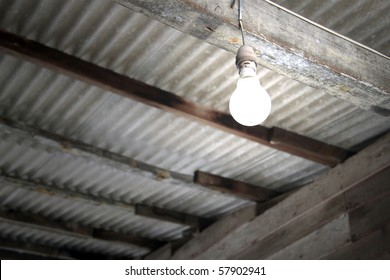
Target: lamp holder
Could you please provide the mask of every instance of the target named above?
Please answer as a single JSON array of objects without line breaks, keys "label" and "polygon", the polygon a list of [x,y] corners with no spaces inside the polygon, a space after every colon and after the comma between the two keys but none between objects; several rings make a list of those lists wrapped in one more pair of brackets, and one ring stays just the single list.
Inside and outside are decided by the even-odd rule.
[{"label": "lamp holder", "polygon": [[250,68],[254,70],[255,73],[256,71],[257,66],[256,59],[256,55],[252,47],[251,47],[247,45],[243,45],[238,49],[236,57],[236,66],[239,71],[240,75],[243,70]]}]

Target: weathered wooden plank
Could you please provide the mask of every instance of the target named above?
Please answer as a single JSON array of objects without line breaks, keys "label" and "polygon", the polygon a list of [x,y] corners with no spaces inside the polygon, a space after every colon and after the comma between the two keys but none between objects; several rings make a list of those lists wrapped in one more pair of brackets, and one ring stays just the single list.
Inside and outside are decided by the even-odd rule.
[{"label": "weathered wooden plank", "polygon": [[345,203],[346,201],[347,208],[351,211],[356,208],[369,204],[373,201],[390,192],[390,167],[386,167],[374,175],[362,181],[357,183],[354,187],[344,193]]},{"label": "weathered wooden plank", "polygon": [[232,232],[213,246],[196,257],[200,259],[229,259],[249,249],[258,240],[262,240],[276,231],[304,215],[310,216],[310,213],[333,198],[341,195],[346,191],[355,186],[357,182],[361,182],[377,173],[390,165],[390,134],[388,134],[375,143],[349,159],[344,163],[339,165],[320,177],[314,182],[293,193],[288,197],[273,207],[267,210],[261,215]]},{"label": "weathered wooden plank", "polygon": [[[312,228],[316,228],[315,224],[326,223],[327,219],[326,216],[332,217],[331,213],[338,208],[331,205],[327,209],[323,209],[326,213],[318,217],[314,216],[318,210],[311,213],[311,218],[303,217],[284,228],[279,230],[263,240],[255,244],[245,254],[235,257],[240,259],[244,258],[249,259],[261,258],[280,259],[315,259],[332,250],[336,250],[340,246],[347,244],[349,242],[350,230],[349,223],[350,219],[349,215],[343,214],[346,225],[340,224],[333,226],[327,225],[305,236],[307,232],[307,225],[313,224]],[[389,184],[390,180],[390,167],[387,167],[365,180],[356,184],[344,194],[344,201],[341,195],[330,201],[337,199],[339,202],[339,212],[345,212],[344,203],[355,210],[357,206],[371,207],[366,204],[371,204],[380,209],[388,205],[390,209],[390,203],[382,203],[377,205],[379,196],[381,201],[385,193],[390,194]],[[381,225],[386,216],[379,213],[373,217],[369,215],[363,218],[357,214],[355,217],[352,211],[353,221],[361,230],[374,224]],[[298,236],[303,236],[303,238],[295,242],[291,242]],[[271,253],[276,248],[284,248],[273,254]],[[352,231],[357,229],[352,226]],[[365,210],[363,215],[367,214]],[[271,257],[267,257],[270,253]],[[325,231],[329,228],[328,232]]]},{"label": "weathered wooden plank", "polygon": [[[246,43],[254,48],[258,57],[258,63],[268,68],[313,87],[322,89],[330,94],[363,108],[385,115],[390,115],[390,63],[389,58],[319,26],[278,6],[270,1],[260,1],[246,0],[244,6],[244,22]],[[152,0],[115,0],[120,4],[214,45],[235,53],[241,42],[239,30],[237,26],[237,9],[232,10],[228,2],[221,3],[202,0],[179,1],[175,0],[160,1]]]},{"label": "weathered wooden plank", "polygon": [[194,182],[201,185],[206,186],[212,189],[237,196],[246,199],[262,202],[266,201],[280,194],[278,192],[239,181],[208,173],[200,171],[196,171],[194,177]]},{"label": "weathered wooden plank", "polygon": [[[333,251],[344,246],[350,242],[348,218],[348,214],[344,213],[343,214],[325,225],[293,243],[267,257],[267,259],[278,260],[300,260],[298,259],[309,260],[316,259],[329,252],[329,251]],[[289,236],[289,232],[288,231],[284,237]]]},{"label": "weathered wooden plank", "polygon": [[[176,95],[148,85],[85,61],[41,44],[4,31],[0,31],[0,50],[58,72],[120,95],[158,108],[162,110],[180,115],[224,131],[282,151],[327,165],[333,166],[345,160],[349,155],[349,151],[291,132],[285,132],[291,136],[283,138],[286,142],[278,140],[272,141],[270,130],[265,126],[245,127],[240,125],[228,114],[205,107]],[[294,139],[293,143],[288,139]],[[278,129],[279,133],[284,130]]]},{"label": "weathered wooden plank", "polygon": [[234,259],[264,259],[278,251],[301,239],[320,228],[341,215],[341,214],[345,213],[344,201],[342,196],[338,196],[320,205],[312,210],[307,212],[288,223],[270,232],[263,238],[258,239],[251,244],[250,248],[240,253],[233,256]]},{"label": "weathered wooden plank", "polygon": [[372,201],[353,210],[349,214],[349,219],[351,231],[351,236],[353,240],[357,240],[361,238],[365,235],[376,230],[382,226],[390,221],[390,190],[385,194],[384,194],[377,199]]},{"label": "weathered wooden plank", "polygon": [[220,219],[200,233],[194,238],[175,251],[171,259],[195,259],[206,250],[210,247],[217,243],[222,239],[226,237],[230,232],[238,228],[245,223],[255,218],[256,214],[256,205],[251,205],[246,207],[239,210],[238,211]]},{"label": "weathered wooden plank", "polygon": [[376,259],[385,257],[389,256],[390,248],[390,223],[388,223],[381,228],[359,240],[332,252],[321,257],[321,259],[340,260],[347,260],[370,259]]}]

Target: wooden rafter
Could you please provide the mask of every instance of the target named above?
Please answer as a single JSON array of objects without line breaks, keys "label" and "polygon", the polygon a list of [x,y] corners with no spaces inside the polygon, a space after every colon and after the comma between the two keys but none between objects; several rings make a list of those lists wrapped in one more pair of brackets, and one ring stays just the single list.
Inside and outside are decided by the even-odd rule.
[{"label": "wooden rafter", "polygon": [[270,129],[264,126],[244,127],[235,122],[232,117],[228,114],[208,108],[187,100],[181,97],[135,80],[109,70],[33,41],[25,39],[17,35],[4,31],[0,31],[0,50],[15,56],[23,58],[29,61],[101,88],[163,110],[198,121],[216,128],[276,149],[282,151],[323,164],[333,166],[345,160],[349,155],[348,151],[301,135],[278,128]]}]

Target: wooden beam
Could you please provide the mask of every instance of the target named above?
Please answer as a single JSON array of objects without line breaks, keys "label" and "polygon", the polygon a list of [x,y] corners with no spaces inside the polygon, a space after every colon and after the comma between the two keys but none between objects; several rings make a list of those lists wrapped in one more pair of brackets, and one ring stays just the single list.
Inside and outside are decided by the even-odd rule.
[{"label": "wooden beam", "polygon": [[[355,209],[349,213],[349,221],[350,227],[351,237],[353,241],[358,240],[367,235],[380,228],[385,224],[390,223],[390,191],[383,194],[375,200],[362,206]],[[389,181],[386,182],[387,186],[389,186]]]},{"label": "wooden beam", "polygon": [[385,256],[387,260],[389,260],[390,246],[390,222],[374,232],[355,242],[351,242],[346,245],[338,250],[334,251],[322,256],[321,259],[336,260],[360,260],[377,259],[382,257],[380,256]]},{"label": "wooden beam", "polygon": [[141,204],[135,204],[135,215],[138,215],[146,217],[160,220],[185,225],[189,225],[192,230],[197,230],[197,229],[201,230],[209,225],[215,221],[212,219],[207,219],[179,212],[166,209],[159,208],[157,207],[153,207]]},{"label": "wooden beam", "polygon": [[[330,221],[326,221],[323,226],[309,233],[304,237],[285,246],[276,252],[267,255],[267,260],[311,260],[320,258],[325,253],[336,250],[339,248],[344,246],[350,242],[349,233],[348,216],[345,212],[338,217]],[[281,238],[290,238],[290,232]],[[261,253],[256,257],[261,259]]]},{"label": "wooden beam", "polygon": [[345,160],[349,155],[348,151],[304,136],[278,129],[279,133],[284,132],[290,136],[273,142],[271,130],[264,126],[246,127],[240,125],[228,114],[208,108],[187,100],[179,96],[148,85],[111,71],[49,47],[43,45],[37,42],[25,39],[17,35],[0,30],[0,50],[15,56],[23,58],[29,61],[101,88],[163,110],[169,112],[198,121],[224,131],[297,156],[327,165],[333,166]]},{"label": "wooden beam", "polygon": [[264,202],[275,196],[279,195],[281,193],[274,191],[270,190],[239,181],[200,171],[196,171],[194,177],[194,182],[201,185],[211,188],[211,189],[234,195],[242,198],[260,202]]},{"label": "wooden beam", "polygon": [[[254,48],[258,57],[258,63],[270,69],[310,86],[324,90],[332,95],[352,103],[362,108],[370,110],[383,115],[390,115],[390,61],[388,57],[370,49],[320,26],[269,1],[254,1],[249,0],[244,2],[243,11],[243,17],[246,43]],[[122,5],[214,45],[235,53],[241,44],[238,22],[237,9],[231,9],[228,1],[211,3],[207,0],[194,0],[184,1],[170,0],[164,1],[148,0],[115,0]]]},{"label": "wooden beam", "polygon": [[[314,231],[325,226],[345,212],[345,207],[343,198],[339,196],[322,204],[318,207],[301,215],[289,223],[275,230],[270,234],[265,237],[260,239],[252,244],[250,248],[248,248],[230,258],[237,259],[265,259],[277,252],[284,249],[295,242],[307,236]],[[346,222],[343,228],[348,228],[348,219],[345,219]],[[328,249],[330,246],[328,243]]]},{"label": "wooden beam", "polygon": [[368,178],[360,182],[353,188],[349,190],[344,193],[344,197],[347,208],[349,212],[351,212],[359,208],[367,208],[367,206],[376,204],[377,201],[382,199],[386,196],[390,195],[390,190],[389,186],[390,178],[390,166],[386,167],[380,171],[374,176]]},{"label": "wooden beam", "polygon": [[54,221],[40,215],[25,213],[18,211],[4,210],[4,209],[0,211],[0,219],[8,221],[15,222],[27,225],[32,225],[37,226],[46,230],[58,230],[64,232],[64,234],[78,236],[84,238],[93,238],[107,241],[122,242],[125,244],[132,244],[137,246],[152,249],[160,248],[164,244],[158,241],[128,234],[125,234],[111,231],[82,226],[81,224],[68,223],[61,221]]},{"label": "wooden beam", "polygon": [[[256,218],[230,233],[216,244],[205,249],[197,258],[202,259],[229,259],[238,256],[242,258],[250,257],[254,258],[261,257],[265,258],[287,244],[282,244],[277,248],[269,248],[264,246],[276,246],[270,242],[276,234],[282,237],[282,232],[287,229],[293,229],[298,233],[304,224],[308,233],[323,226],[323,221],[318,217],[325,217],[329,219],[341,213],[340,211],[348,212],[344,197],[344,194],[368,179],[379,174],[390,166],[390,132],[382,138],[342,164],[330,170],[312,183],[298,190],[276,205],[266,211]],[[294,239],[302,238],[303,234],[301,231]],[[263,250],[269,250],[267,256],[262,255]],[[289,236],[289,231],[284,232]]]}]

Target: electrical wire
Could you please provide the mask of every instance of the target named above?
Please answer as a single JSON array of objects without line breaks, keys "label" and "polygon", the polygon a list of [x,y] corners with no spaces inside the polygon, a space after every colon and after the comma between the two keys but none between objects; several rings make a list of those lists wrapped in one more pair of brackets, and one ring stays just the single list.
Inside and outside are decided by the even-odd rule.
[{"label": "electrical wire", "polygon": [[[241,32],[242,40],[242,44],[245,45],[244,30],[242,18],[242,4],[243,0],[238,0],[238,25]],[[231,6],[232,10],[233,9],[236,3],[236,0],[233,0]]]}]

